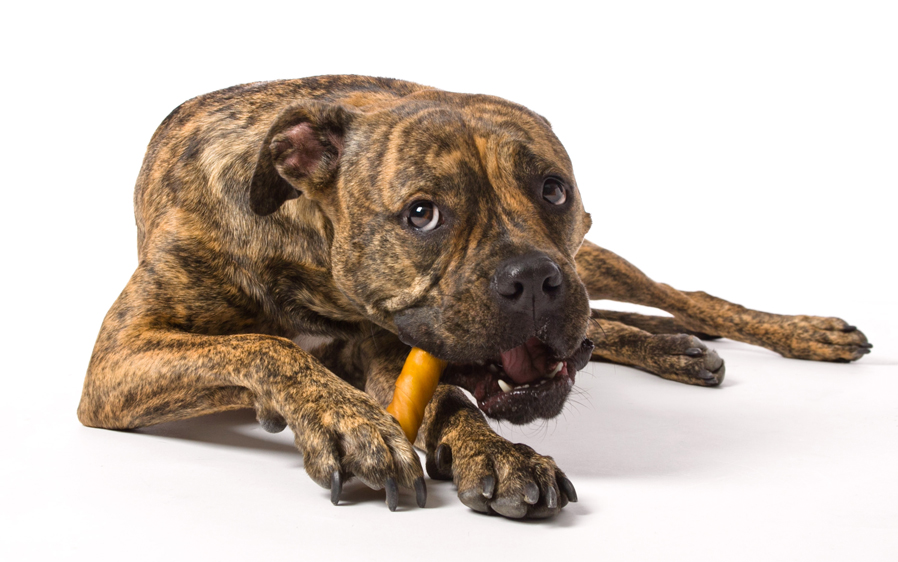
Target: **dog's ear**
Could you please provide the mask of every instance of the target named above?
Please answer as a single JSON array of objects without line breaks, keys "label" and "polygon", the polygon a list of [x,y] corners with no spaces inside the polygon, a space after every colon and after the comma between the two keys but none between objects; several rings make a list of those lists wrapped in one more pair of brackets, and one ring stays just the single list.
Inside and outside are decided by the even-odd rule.
[{"label": "dog's ear", "polygon": [[261,146],[249,190],[249,204],[252,211],[259,215],[266,216],[278,210],[285,201],[299,197],[304,191],[332,180],[343,151],[344,139],[347,129],[356,113],[340,105],[309,101],[289,107],[276,118]]}]

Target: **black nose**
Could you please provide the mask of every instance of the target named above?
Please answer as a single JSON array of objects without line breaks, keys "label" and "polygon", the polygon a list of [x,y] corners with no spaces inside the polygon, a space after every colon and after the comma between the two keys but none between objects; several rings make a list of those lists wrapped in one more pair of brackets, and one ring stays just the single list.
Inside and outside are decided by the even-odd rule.
[{"label": "black nose", "polygon": [[498,298],[501,307],[507,311],[537,316],[556,304],[555,301],[563,294],[563,277],[560,269],[554,261],[542,252],[531,252],[526,254],[508,259],[500,263],[492,279],[491,287]]}]

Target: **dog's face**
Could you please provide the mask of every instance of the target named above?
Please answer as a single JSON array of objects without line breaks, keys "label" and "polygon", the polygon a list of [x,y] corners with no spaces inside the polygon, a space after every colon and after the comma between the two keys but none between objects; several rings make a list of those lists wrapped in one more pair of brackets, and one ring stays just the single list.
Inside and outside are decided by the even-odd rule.
[{"label": "dog's face", "polygon": [[486,414],[518,423],[557,416],[572,386],[575,373],[587,363],[593,346],[585,337],[590,314],[587,294],[576,272],[574,257],[591,223],[581,203],[568,156],[544,119],[520,106],[496,98],[426,91],[368,113],[332,107],[303,108],[301,120],[289,119],[273,128],[268,140],[275,169],[294,187],[319,203],[333,224],[332,273],[339,288],[370,320],[398,334],[403,341],[451,362],[442,379],[470,390]]}]

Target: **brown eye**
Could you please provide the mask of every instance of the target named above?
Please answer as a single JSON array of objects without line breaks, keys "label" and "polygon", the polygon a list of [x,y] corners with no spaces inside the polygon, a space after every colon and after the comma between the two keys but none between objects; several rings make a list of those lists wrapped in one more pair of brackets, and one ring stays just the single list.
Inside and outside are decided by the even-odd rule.
[{"label": "brown eye", "polygon": [[424,232],[429,232],[436,228],[440,223],[440,211],[432,201],[416,201],[409,207],[408,216],[408,223],[417,230]]},{"label": "brown eye", "polygon": [[543,188],[543,198],[551,203],[555,205],[561,205],[565,203],[567,198],[567,193],[563,183],[559,180],[555,178],[547,178],[544,183]]}]

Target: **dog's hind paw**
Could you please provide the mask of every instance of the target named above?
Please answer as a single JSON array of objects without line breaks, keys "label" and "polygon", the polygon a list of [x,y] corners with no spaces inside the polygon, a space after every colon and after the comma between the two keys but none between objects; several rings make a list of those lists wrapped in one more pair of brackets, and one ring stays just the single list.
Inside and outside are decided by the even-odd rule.
[{"label": "dog's hind paw", "polygon": [[725,363],[714,350],[710,349],[696,336],[684,334],[675,335],[654,335],[647,339],[644,355],[644,362],[640,367],[661,377],[683,383],[704,386],[717,386],[723,381],[725,374]]},{"label": "dog's hind paw", "polygon": [[838,318],[810,316],[787,316],[769,315],[774,320],[764,327],[763,333],[759,334],[759,343],[788,358],[838,362],[848,362],[857,360],[871,352],[872,346],[862,331]]},{"label": "dog's hind paw", "polygon": [[452,479],[456,484],[459,498],[463,504],[478,512],[501,515],[510,518],[547,518],[555,515],[569,502],[577,502],[577,495],[573,485],[550,457],[540,455],[527,445],[511,443],[495,434],[483,438],[464,440],[453,444],[451,450],[448,444],[442,443],[433,451],[428,451],[427,469],[431,477],[437,479]]}]

